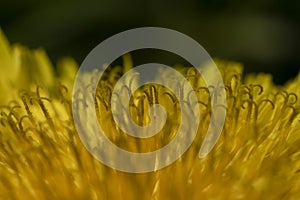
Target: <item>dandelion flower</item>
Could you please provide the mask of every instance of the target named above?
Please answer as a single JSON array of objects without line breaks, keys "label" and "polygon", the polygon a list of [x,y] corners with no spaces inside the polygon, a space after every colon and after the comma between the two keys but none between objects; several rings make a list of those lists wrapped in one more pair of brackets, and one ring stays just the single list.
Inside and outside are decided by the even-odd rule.
[{"label": "dandelion flower", "polygon": [[[177,67],[199,93],[199,109],[201,113],[200,127],[193,143],[186,153],[173,164],[162,169],[147,173],[134,174],[117,171],[104,165],[93,157],[82,144],[74,126],[71,107],[71,96],[73,84],[78,67],[75,61],[68,57],[59,63],[55,70],[44,51],[40,49],[32,51],[20,45],[10,45],[1,31],[0,34],[0,150],[0,199],[174,199],[299,199],[300,195],[300,109],[298,100],[300,79],[300,75],[283,86],[277,86],[272,83],[272,76],[264,74],[248,75],[242,79],[242,66],[238,63],[216,60],[226,86],[227,98],[227,113],[225,125],[219,140],[208,156],[199,160],[198,153],[211,117],[208,91],[216,89],[205,85],[200,76],[194,73],[193,68],[185,67]],[[152,103],[161,103],[168,111],[168,119],[165,126],[156,136],[145,139],[137,139],[124,134],[114,123],[109,111],[111,91],[117,79],[125,72],[129,70],[129,58],[125,57],[124,67],[114,67],[106,71],[98,86],[95,106],[98,113],[99,122],[106,129],[108,138],[121,148],[134,152],[150,152],[168,143],[174,136],[178,123],[177,101],[167,89],[157,85],[149,85],[134,92],[131,101],[131,117],[139,126],[149,123],[149,117],[146,113]]]}]

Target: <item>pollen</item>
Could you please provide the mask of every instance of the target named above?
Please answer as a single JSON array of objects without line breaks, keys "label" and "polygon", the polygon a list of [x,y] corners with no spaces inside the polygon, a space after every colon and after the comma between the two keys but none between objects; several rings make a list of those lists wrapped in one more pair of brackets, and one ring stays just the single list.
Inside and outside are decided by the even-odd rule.
[{"label": "pollen", "polygon": [[[64,58],[54,68],[43,49],[30,50],[20,45],[10,45],[1,31],[0,34],[0,190],[0,199],[130,199],[134,200],[201,199],[300,199],[300,105],[298,99],[300,92],[300,75],[283,86],[273,84],[271,74],[256,74],[244,76],[242,64],[234,62],[215,59],[224,81],[227,99],[225,108],[227,113],[223,131],[213,150],[204,158],[199,159],[198,154],[211,118],[210,92],[218,93],[218,88],[206,85],[200,74],[192,67],[174,67],[185,77],[196,92],[198,100],[192,109],[200,109],[200,123],[195,139],[189,149],[174,163],[164,168],[146,173],[125,173],[106,166],[91,155],[83,145],[75,127],[72,112],[72,104],[75,103],[78,109],[86,110],[86,93],[93,91],[87,84],[97,80],[98,72],[94,70],[80,90],[76,91],[77,101],[72,103],[73,86],[78,66],[72,58]],[[167,115],[166,125],[155,136],[144,139],[135,138],[126,134],[115,123],[111,111],[111,101],[115,84],[121,76],[131,69],[132,62],[129,55],[125,55],[123,67],[118,66],[107,69],[98,85],[93,99],[98,121],[103,128],[111,142],[125,150],[137,153],[154,151],[169,143],[174,137],[179,124],[182,119],[179,102],[188,97],[189,93],[182,83],[177,83],[181,96],[177,97],[167,88],[161,85],[149,84],[131,92],[131,89],[138,75],[131,76],[124,86],[124,92],[132,94],[128,105],[130,116],[124,115],[123,122],[126,126],[128,116],[138,125],[145,126],[151,122],[148,112],[152,104],[160,104],[166,109]],[[82,118],[89,120],[88,113],[83,112]],[[188,130],[188,121],[182,121],[186,125]],[[163,73],[162,76],[171,76]]]}]

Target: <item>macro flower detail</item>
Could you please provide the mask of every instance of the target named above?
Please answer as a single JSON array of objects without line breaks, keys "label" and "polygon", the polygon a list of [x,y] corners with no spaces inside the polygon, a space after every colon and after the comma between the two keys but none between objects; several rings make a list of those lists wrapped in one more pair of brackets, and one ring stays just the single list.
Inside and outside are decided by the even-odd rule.
[{"label": "macro flower detail", "polygon": [[[74,81],[78,66],[73,59],[67,58],[59,62],[55,71],[44,50],[38,49],[32,51],[20,45],[10,45],[1,31],[0,34],[0,159],[0,199],[209,199],[298,199],[300,195],[300,107],[298,99],[299,93],[300,75],[283,86],[277,86],[272,83],[272,76],[264,74],[247,75],[243,78],[242,64],[215,59],[224,80],[227,97],[227,106],[219,109],[226,109],[227,113],[225,125],[217,144],[205,158],[199,158],[198,154],[211,118],[210,97],[209,92],[213,91],[217,99],[220,88],[207,86],[199,74],[191,67],[175,67],[188,81],[197,93],[198,101],[188,107],[200,110],[200,125],[192,145],[175,163],[162,169],[147,173],[135,174],[121,172],[103,165],[90,154],[82,144],[74,126],[71,107],[73,103],[85,113],[81,118],[89,120],[86,102],[92,100],[93,95],[83,95],[90,92],[89,83],[94,82],[99,72],[94,71],[82,85],[82,89],[76,91],[79,101],[73,102],[71,97]],[[166,88],[160,85],[150,84],[131,92],[131,85],[135,83],[137,77],[133,77],[125,83],[124,92],[132,93],[130,100],[130,116],[125,116],[123,123],[130,117],[139,125],[144,126],[150,122],[148,113],[150,106],[157,103],[165,107],[167,112],[167,120],[165,125],[157,135],[144,139],[138,139],[124,133],[115,124],[111,111],[112,90],[119,78],[132,67],[130,56],[125,54],[123,67],[110,67],[104,74],[98,85],[94,104],[99,123],[106,129],[107,136],[115,145],[132,152],[150,152],[160,148],[171,141],[180,122],[179,101],[188,98],[189,93],[182,83],[175,83],[183,99],[178,99]],[[89,139],[94,148],[101,148],[101,143],[93,143],[94,136]],[[162,76],[171,76],[162,72]],[[95,127],[89,127],[92,131]],[[113,153],[110,158],[114,159]],[[123,106],[121,101],[119,107]]]}]

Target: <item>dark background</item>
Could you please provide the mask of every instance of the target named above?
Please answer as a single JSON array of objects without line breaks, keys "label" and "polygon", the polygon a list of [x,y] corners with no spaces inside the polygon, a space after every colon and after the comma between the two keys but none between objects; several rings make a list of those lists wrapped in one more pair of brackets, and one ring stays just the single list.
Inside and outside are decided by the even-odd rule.
[{"label": "dark background", "polygon": [[[55,64],[62,56],[72,56],[80,63],[89,52],[103,40],[115,34],[128,29],[145,26],[156,26],[174,29],[190,36],[200,43],[212,56],[244,62],[246,72],[256,72],[260,71],[273,73],[275,83],[283,83],[290,78],[297,75],[300,64],[300,0],[255,0],[246,2],[237,0],[202,0],[198,1],[154,0],[150,1],[134,0],[113,1],[73,0],[0,0],[0,25],[11,42],[24,44],[31,48],[44,47]],[[176,60],[171,59],[166,63],[175,64]],[[160,56],[152,55],[157,58]]]}]

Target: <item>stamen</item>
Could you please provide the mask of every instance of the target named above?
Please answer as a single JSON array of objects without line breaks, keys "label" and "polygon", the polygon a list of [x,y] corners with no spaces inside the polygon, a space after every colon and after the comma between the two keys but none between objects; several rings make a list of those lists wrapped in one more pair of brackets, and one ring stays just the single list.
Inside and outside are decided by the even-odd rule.
[{"label": "stamen", "polygon": [[162,93],[164,94],[162,95],[166,95],[171,98],[171,99],[174,104],[178,102],[176,96],[175,98],[175,94],[174,96],[171,92],[167,91]]},{"label": "stamen", "polygon": [[247,119],[248,120],[252,119],[256,121],[258,116],[258,108],[256,103],[251,99],[247,99],[247,100],[242,101],[241,106],[243,109],[246,109],[245,104],[249,105],[247,106],[248,110]]},{"label": "stamen", "polygon": [[21,117],[18,124],[21,131],[21,132],[25,132],[23,128],[23,122],[25,118],[26,120],[26,118],[30,120],[31,123],[31,120],[29,116],[27,115],[25,115]]},{"label": "stamen", "polygon": [[236,90],[237,91],[240,84],[240,74],[234,74],[230,79],[229,77],[230,86],[227,88],[230,89],[230,93],[233,94],[235,94]]},{"label": "stamen", "polygon": [[254,94],[255,90],[256,87],[258,90],[258,91],[257,95],[261,95],[263,92],[263,87],[261,85],[257,84],[250,84],[251,91],[250,89],[251,92],[252,90],[252,96]]},{"label": "stamen", "polygon": [[71,104],[70,100],[67,99],[68,88],[64,85],[60,83],[59,82],[58,88],[59,94],[61,98],[61,102],[64,106],[68,114],[68,116],[72,116],[71,108]]},{"label": "stamen", "polygon": [[28,97],[29,99],[29,94],[26,92],[22,92],[21,97],[22,102],[24,106],[28,116],[29,116],[31,120],[33,120],[33,116],[31,111],[30,110],[29,106],[27,102]]},{"label": "stamen", "polygon": [[140,125],[145,125],[145,119],[144,121],[145,113],[145,101],[144,103],[146,96],[142,95],[143,96],[139,96],[137,97],[138,105],[136,106],[135,107],[138,114],[137,113],[138,119],[138,123],[142,124]]},{"label": "stamen", "polygon": [[261,100],[258,104],[258,109],[260,109],[264,102],[267,103],[269,103],[269,106],[270,104],[273,110],[275,109],[275,105],[271,100],[267,99],[265,99]]},{"label": "stamen", "polygon": [[150,104],[150,106],[151,106],[158,103],[158,102],[157,98],[158,94],[156,87],[153,85],[150,86],[148,91],[145,91],[145,95],[146,95]]}]

